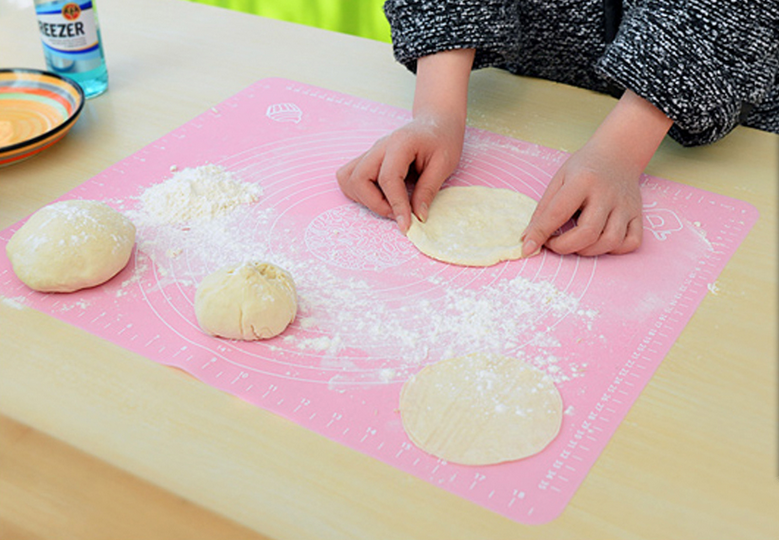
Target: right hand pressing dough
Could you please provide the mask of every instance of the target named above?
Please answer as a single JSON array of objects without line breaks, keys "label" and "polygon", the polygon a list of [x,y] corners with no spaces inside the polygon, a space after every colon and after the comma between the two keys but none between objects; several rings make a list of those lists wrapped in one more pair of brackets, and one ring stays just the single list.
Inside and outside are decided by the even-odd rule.
[{"label": "right hand pressing dough", "polygon": [[248,341],[271,338],[283,332],[296,316],[297,308],[296,288],[290,274],[271,263],[246,262],[239,265],[226,266],[205,277],[198,286],[195,298],[195,312],[199,324],[204,331],[215,336]]}]

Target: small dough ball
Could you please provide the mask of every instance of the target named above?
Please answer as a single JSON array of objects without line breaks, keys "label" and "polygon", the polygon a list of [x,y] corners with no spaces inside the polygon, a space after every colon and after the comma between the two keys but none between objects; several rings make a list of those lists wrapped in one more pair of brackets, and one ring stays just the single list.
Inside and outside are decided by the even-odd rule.
[{"label": "small dough ball", "polygon": [[129,261],[135,241],[136,228],[129,219],[104,203],[91,200],[68,200],[51,204],[34,213],[28,220],[13,236],[6,247],[7,255],[18,278],[30,288],[44,292],[70,292],[104,283],[121,271]]},{"label": "small dough ball", "polygon": [[297,311],[297,298],[295,285],[289,273],[270,263],[249,262],[238,265],[226,266],[205,277],[198,286],[195,297],[195,311],[197,320],[202,329],[209,334],[232,339],[247,340],[255,340],[271,338],[283,332],[294,319]]}]

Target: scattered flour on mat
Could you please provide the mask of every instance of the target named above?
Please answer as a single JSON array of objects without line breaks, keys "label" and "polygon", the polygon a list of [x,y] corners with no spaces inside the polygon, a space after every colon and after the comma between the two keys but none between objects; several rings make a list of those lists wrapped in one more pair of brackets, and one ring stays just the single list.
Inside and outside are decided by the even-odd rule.
[{"label": "scattered flour on mat", "polygon": [[83,310],[85,310],[91,306],[91,302],[80,298],[67,303],[59,304],[58,310],[61,312],[67,312],[73,310],[77,308]]},{"label": "scattered flour on mat", "polygon": [[519,276],[476,288],[454,285],[439,277],[427,277],[425,294],[403,295],[360,273],[350,274],[312,257],[298,233],[306,224],[278,226],[278,210],[261,204],[262,187],[240,181],[223,168],[209,165],[175,172],[170,179],[146,189],[139,197],[139,206],[126,212],[139,229],[136,274],[122,285],[130,285],[147,274],[150,260],[157,288],[173,284],[193,291],[202,278],[223,265],[255,260],[271,262],[290,272],[296,283],[299,300],[297,320],[283,336],[267,344],[272,350],[312,358],[324,367],[351,370],[357,363],[364,369],[367,362],[376,367],[372,375],[377,383],[404,377],[426,363],[478,351],[518,356],[544,370],[558,384],[582,376],[587,366],[559,360],[553,353],[561,347],[553,328],[562,318],[570,318],[580,329],[589,328],[599,313],[581,307],[577,298],[544,281],[535,282]]},{"label": "scattered flour on mat", "polygon": [[[242,181],[222,166],[208,164],[197,167],[180,169],[175,165],[170,167],[171,177],[145,189],[138,198],[139,204],[125,212],[138,229],[136,271],[130,279],[124,282],[116,296],[126,295],[127,287],[137,283],[147,271],[151,259],[159,288],[174,282],[195,286],[203,276],[197,263],[214,262],[217,255],[222,255],[221,266],[247,259],[235,239],[241,235],[234,230],[236,215],[249,215],[246,210],[260,200],[263,190],[259,184]],[[176,268],[175,264],[180,257],[182,264],[188,265],[195,259],[197,266],[171,274]]]},{"label": "scattered flour on mat", "polygon": [[[378,290],[372,282],[338,275],[322,264],[311,264],[303,258],[277,256],[276,262],[288,269],[296,279],[300,299],[298,319],[295,324],[303,331],[291,333],[284,337],[284,344],[302,351],[317,351],[326,356],[346,360],[351,359],[355,350],[366,351],[380,369],[374,373],[379,382],[385,382],[390,373],[402,378],[423,364],[478,351],[501,353],[522,358],[543,370],[558,384],[584,375],[588,364],[559,358],[560,344],[548,322],[570,317],[582,328],[589,327],[598,314],[595,310],[583,310],[574,296],[561,292],[548,282],[533,282],[520,276],[498,282],[488,287],[473,288],[437,286],[432,279],[425,298],[398,297],[397,292]],[[399,369],[387,371],[387,364]],[[343,377],[341,382],[352,382]]]},{"label": "scattered flour on mat", "polygon": [[1,297],[3,305],[14,309],[21,310],[26,307],[25,303],[26,301],[25,297],[13,297],[15,298],[7,297]]},{"label": "scattered flour on mat", "polygon": [[135,265],[133,273],[129,278],[122,281],[121,287],[117,291],[115,296],[120,297],[127,295],[130,286],[139,283],[142,278],[145,274],[149,267],[149,258],[147,254],[139,248],[135,254]]}]

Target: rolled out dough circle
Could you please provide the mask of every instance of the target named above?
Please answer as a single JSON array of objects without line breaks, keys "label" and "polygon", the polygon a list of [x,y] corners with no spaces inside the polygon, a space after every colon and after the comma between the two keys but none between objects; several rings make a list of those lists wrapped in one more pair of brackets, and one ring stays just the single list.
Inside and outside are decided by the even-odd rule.
[{"label": "rolled out dough circle", "polygon": [[427,366],[404,384],[400,398],[400,412],[404,429],[414,444],[430,454],[450,462],[468,465],[485,465],[521,459],[539,453],[558,435],[562,420],[562,399],[551,378],[542,371],[518,359],[497,354],[478,353],[446,360]]},{"label": "rolled out dough circle", "polygon": [[65,200],[43,207],[31,216],[12,237],[5,249],[17,277],[29,287],[41,292],[70,292],[104,283],[122,270],[129,261],[135,241],[136,228],[128,218],[104,203],[92,200]]},{"label": "rolled out dough circle", "polygon": [[423,223],[412,215],[412,222],[406,236],[422,253],[441,261],[464,266],[490,266],[502,261],[521,258],[522,244],[520,238],[528,224],[537,205],[536,200],[513,190],[483,186],[456,186],[443,189],[437,194],[430,207],[427,220]]}]

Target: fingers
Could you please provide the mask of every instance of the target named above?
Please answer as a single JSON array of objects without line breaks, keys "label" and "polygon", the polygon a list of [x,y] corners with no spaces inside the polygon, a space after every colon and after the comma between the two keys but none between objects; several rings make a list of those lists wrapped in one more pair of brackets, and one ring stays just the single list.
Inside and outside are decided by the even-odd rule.
[{"label": "fingers", "polygon": [[621,245],[615,249],[611,250],[610,253],[615,254],[625,254],[637,250],[641,245],[643,237],[643,227],[642,216],[639,215],[638,217],[634,217],[628,224],[626,233]]},{"label": "fingers", "polygon": [[535,255],[541,246],[545,245],[553,234],[573,216],[575,212],[581,208],[584,202],[585,193],[572,189],[563,187],[562,180],[555,176],[542,197],[522,237],[523,242],[522,257],[529,257]]},{"label": "fingers", "polygon": [[[593,204],[586,197],[574,196],[567,190],[560,189],[552,193],[543,207],[539,202],[540,213],[538,209],[524,235],[523,257],[535,255],[542,244],[560,255],[575,254],[583,256],[596,256],[606,254],[623,254],[631,252],[640,247],[643,235],[643,227],[641,214],[635,215],[621,208],[617,208],[605,203],[598,205]],[[553,234],[580,209],[581,213],[574,227],[559,235]]]},{"label": "fingers", "polygon": [[415,160],[416,154],[409,145],[395,145],[388,148],[380,168],[378,178],[378,184],[389,206],[401,232],[406,233],[411,222],[411,208],[405,181],[411,165]]},{"label": "fingers", "polygon": [[364,154],[352,160],[338,170],[336,174],[339,185],[346,196],[364,205],[381,216],[395,219],[404,234],[410,223],[410,207],[405,182],[409,166],[414,157],[407,149],[388,147],[384,138]]},{"label": "fingers", "polygon": [[583,256],[596,256],[609,253],[614,254],[622,254],[632,252],[640,247],[643,233],[642,219],[640,215],[635,217],[619,210],[612,210],[608,207],[601,207],[585,206],[581,213],[576,226],[562,234],[550,237],[546,242],[546,246],[551,250],[561,255],[576,254]]},{"label": "fingers", "polygon": [[[575,226],[569,230],[548,240],[546,244],[551,250],[562,255],[576,253],[584,256],[601,254],[600,248],[609,245],[619,233],[618,225],[612,225],[608,235],[605,234],[609,218],[608,210],[590,207],[584,208]],[[621,234],[624,236],[624,226]]]},{"label": "fingers", "polygon": [[418,219],[423,222],[427,220],[430,206],[441,186],[451,173],[451,172],[442,160],[433,160],[422,171],[420,176],[415,185],[411,200],[413,210]]},{"label": "fingers", "polygon": [[336,177],[343,193],[352,200],[362,204],[383,217],[391,217],[391,208],[376,184],[383,152],[377,152],[375,147],[364,154],[350,161],[339,169],[336,173]]},{"label": "fingers", "polygon": [[406,233],[410,225],[412,208],[406,185],[407,177],[419,174],[412,197],[414,212],[421,221],[426,220],[430,204],[443,183],[456,165],[456,159],[453,166],[443,157],[431,156],[427,148],[407,133],[395,132],[376,143],[370,150],[341,167],[336,174],[339,185],[346,196],[362,204],[382,216],[395,219],[401,232]]}]

